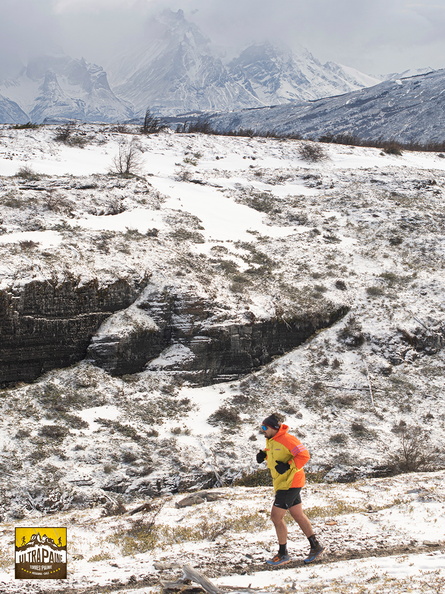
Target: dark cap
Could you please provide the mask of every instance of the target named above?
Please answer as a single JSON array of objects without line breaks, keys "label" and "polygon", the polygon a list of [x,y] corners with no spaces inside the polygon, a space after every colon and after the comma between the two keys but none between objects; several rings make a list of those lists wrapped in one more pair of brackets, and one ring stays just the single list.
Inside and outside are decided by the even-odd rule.
[{"label": "dark cap", "polygon": [[274,429],[279,429],[281,424],[280,422],[274,414],[273,414],[264,419],[262,423],[262,424],[266,426],[270,427]]}]

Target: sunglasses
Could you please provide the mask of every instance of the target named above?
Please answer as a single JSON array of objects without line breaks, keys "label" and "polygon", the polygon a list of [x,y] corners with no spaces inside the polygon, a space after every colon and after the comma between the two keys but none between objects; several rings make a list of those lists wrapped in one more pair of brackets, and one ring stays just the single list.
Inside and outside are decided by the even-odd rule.
[{"label": "sunglasses", "polygon": [[263,425],[261,427],[262,432],[263,431],[267,431],[268,427],[269,426]]}]

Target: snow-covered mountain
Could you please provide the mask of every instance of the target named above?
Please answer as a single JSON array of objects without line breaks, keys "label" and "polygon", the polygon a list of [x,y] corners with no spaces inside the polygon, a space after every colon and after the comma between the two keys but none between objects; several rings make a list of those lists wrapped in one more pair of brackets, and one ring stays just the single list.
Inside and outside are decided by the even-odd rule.
[{"label": "snow-covered mountain", "polygon": [[173,114],[180,112],[222,109],[257,106],[261,104],[256,97],[239,82],[233,79],[219,57],[215,56],[212,52],[209,39],[205,38],[196,26],[186,20],[182,11],[175,13],[165,10],[160,16],[150,22],[143,43],[119,59],[115,68],[110,71],[112,79],[116,84],[116,93],[132,103],[139,114],[144,113],[147,108],[158,113]]},{"label": "snow-covered mountain", "polygon": [[26,123],[29,119],[27,115],[20,107],[17,103],[1,95],[0,96],[0,123],[9,123],[22,124]]},{"label": "snow-covered mountain", "polygon": [[[25,120],[40,123],[47,119],[78,119],[84,121],[93,121],[112,122],[125,120],[132,116],[131,106],[117,97],[110,88],[105,71],[99,66],[88,63],[83,59],[75,59],[62,55],[60,56],[42,56],[31,61],[15,79],[0,82],[0,92],[11,101],[15,102],[26,116],[21,115]],[[19,117],[14,111],[8,116],[3,117],[0,112],[1,122],[17,122]]]},{"label": "snow-covered mountain", "polygon": [[390,73],[380,77],[382,81],[383,80],[398,80],[398,79],[411,77],[429,73],[434,71],[436,69],[428,67],[424,68],[412,69],[408,69],[401,72],[396,72]]},{"label": "snow-covered mountain", "polygon": [[[302,47],[296,51],[267,41],[246,47],[234,58],[224,58],[224,49],[216,48],[194,23],[187,20],[182,9],[175,12],[166,9],[147,23],[142,36],[133,40],[125,52],[111,59],[106,71],[100,66],[64,55],[36,57],[14,78],[0,82],[0,122],[9,123],[40,122],[64,119],[75,119],[87,122],[117,122],[143,115],[147,109],[157,114],[172,116],[183,113],[226,111],[280,105],[341,95],[379,84],[380,79],[330,61],[323,64],[306,49]],[[394,75],[386,77],[396,82],[402,75]],[[110,75],[111,89],[108,81],[107,71]],[[263,118],[265,112],[257,112]]]},{"label": "snow-covered mountain", "polygon": [[347,72],[340,65],[330,62],[323,65],[307,50],[302,47],[298,53],[293,52],[288,48],[282,47],[267,42],[248,47],[235,59],[229,65],[230,71],[244,87],[252,90],[252,94],[264,105],[270,105],[284,103],[291,101],[316,99],[351,91],[360,87],[378,83],[378,80],[370,77],[359,79],[360,73],[351,71]]},{"label": "snow-covered mountain", "polygon": [[400,142],[433,143],[444,142],[445,110],[445,68],[415,77],[386,81],[375,86],[338,96],[314,101],[220,114],[207,118],[213,128],[219,131],[242,129],[251,129],[259,133],[274,132],[280,134],[299,135],[303,137],[317,139],[327,134],[336,135],[351,135],[366,140],[396,140]]},{"label": "snow-covered mountain", "polygon": [[110,66],[110,78],[116,85],[116,93],[134,104],[136,112],[142,114],[148,108],[156,112],[169,115],[190,111],[223,110],[278,104],[301,99],[314,99],[338,94],[361,88],[367,84],[376,84],[378,80],[364,75],[345,70],[340,66],[332,63],[322,64],[303,47],[297,55],[289,49],[276,46],[268,42],[250,46],[229,62],[225,63],[196,25],[186,19],[182,10],[176,12],[165,11],[150,22],[143,40]]}]

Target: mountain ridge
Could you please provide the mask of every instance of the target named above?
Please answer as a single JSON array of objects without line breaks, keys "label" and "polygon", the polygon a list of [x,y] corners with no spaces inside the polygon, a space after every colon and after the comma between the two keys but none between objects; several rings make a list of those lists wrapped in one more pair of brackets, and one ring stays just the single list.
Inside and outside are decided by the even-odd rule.
[{"label": "mountain ridge", "polygon": [[445,69],[411,77],[386,81],[374,86],[338,96],[293,104],[210,115],[205,119],[212,128],[219,132],[230,132],[242,129],[250,129],[259,134],[297,135],[316,140],[326,135],[336,135],[353,136],[362,140],[394,140],[404,143],[439,143],[445,141],[442,129],[445,122],[445,98],[444,93]]},{"label": "mountain ridge", "polygon": [[[133,114],[131,106],[116,96],[109,86],[106,72],[100,66],[86,62],[83,58],[75,59],[65,55],[40,56],[30,60],[28,64],[15,78],[0,82],[0,92],[19,107],[21,119],[39,124],[48,119],[76,119],[87,122],[97,121],[110,122],[131,118]],[[0,120],[6,123],[25,123],[17,120],[18,116],[10,109],[10,116]]]},{"label": "mountain ridge", "polygon": [[237,56],[225,62],[197,26],[186,19],[183,11],[166,11],[150,21],[145,37],[127,54],[116,60],[117,65],[110,71],[110,79],[115,81],[117,93],[133,103],[137,114],[142,115],[147,108],[163,115],[194,111],[229,110],[244,107],[248,108],[330,96],[363,87],[365,79],[376,84],[379,80],[360,73],[355,75],[352,69],[347,73],[340,65],[329,62],[323,65],[304,47],[297,54],[286,47],[266,41],[245,47]]},{"label": "mountain ridge", "polygon": [[33,57],[14,78],[0,81],[0,92],[5,98],[1,105],[0,121],[4,123],[44,122],[71,119],[89,122],[120,122],[130,120],[134,115],[143,116],[147,109],[158,115],[169,115],[197,111],[213,112],[280,104],[336,95],[378,82],[378,79],[332,62],[322,63],[303,47],[296,51],[266,40],[243,48],[237,55],[229,57],[221,48],[217,48],[195,23],[187,20],[183,11],[166,10],[147,21],[142,37],[133,40],[127,50],[111,59],[107,71],[101,66],[62,54]]}]

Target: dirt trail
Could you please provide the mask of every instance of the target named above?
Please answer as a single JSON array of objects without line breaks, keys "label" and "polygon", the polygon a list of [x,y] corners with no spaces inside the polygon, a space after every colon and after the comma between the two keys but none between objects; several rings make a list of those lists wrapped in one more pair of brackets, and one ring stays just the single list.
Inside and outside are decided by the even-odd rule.
[{"label": "dirt trail", "polygon": [[434,543],[410,545],[393,545],[389,547],[378,547],[373,549],[359,550],[348,549],[343,552],[330,552],[326,550],[320,559],[313,564],[305,565],[302,559],[292,561],[284,567],[271,567],[264,564],[257,564],[250,566],[248,574],[259,571],[275,571],[281,569],[286,569],[299,567],[303,566],[310,567],[317,563],[327,564],[356,559],[362,559],[372,557],[388,557],[402,555],[429,553],[439,551],[445,551],[445,541],[439,541]]},{"label": "dirt trail", "polygon": [[[236,574],[244,575],[264,571],[276,571],[287,570],[300,567],[311,567],[315,565],[336,563],[356,559],[363,559],[373,557],[392,557],[400,555],[407,555],[437,552],[445,552],[445,540],[433,543],[398,545],[387,547],[382,546],[373,549],[359,550],[348,549],[343,552],[325,552],[320,560],[313,564],[306,566],[301,558],[281,567],[271,567],[263,563],[255,563],[248,565],[230,566],[223,564],[218,568],[212,567],[212,581],[217,577]],[[173,576],[170,572],[163,572],[159,575],[147,575],[142,580],[131,579],[127,582],[122,582],[104,586],[91,585],[84,588],[61,587],[56,594],[84,594],[126,592],[133,592],[152,586],[160,586],[160,581],[167,582],[177,579],[177,574]],[[195,584],[191,584],[188,588],[185,584],[180,593],[184,594],[203,593],[204,591],[201,587]],[[42,594],[48,591],[36,585],[35,589],[25,591],[33,594]],[[0,594],[10,592],[8,585],[0,582]],[[237,588],[221,587],[221,592],[234,593]],[[205,568],[196,568],[204,575],[209,575]],[[255,592],[255,588],[250,588],[249,592]],[[18,594],[21,590],[14,590]],[[238,591],[243,592],[242,587]]]}]

